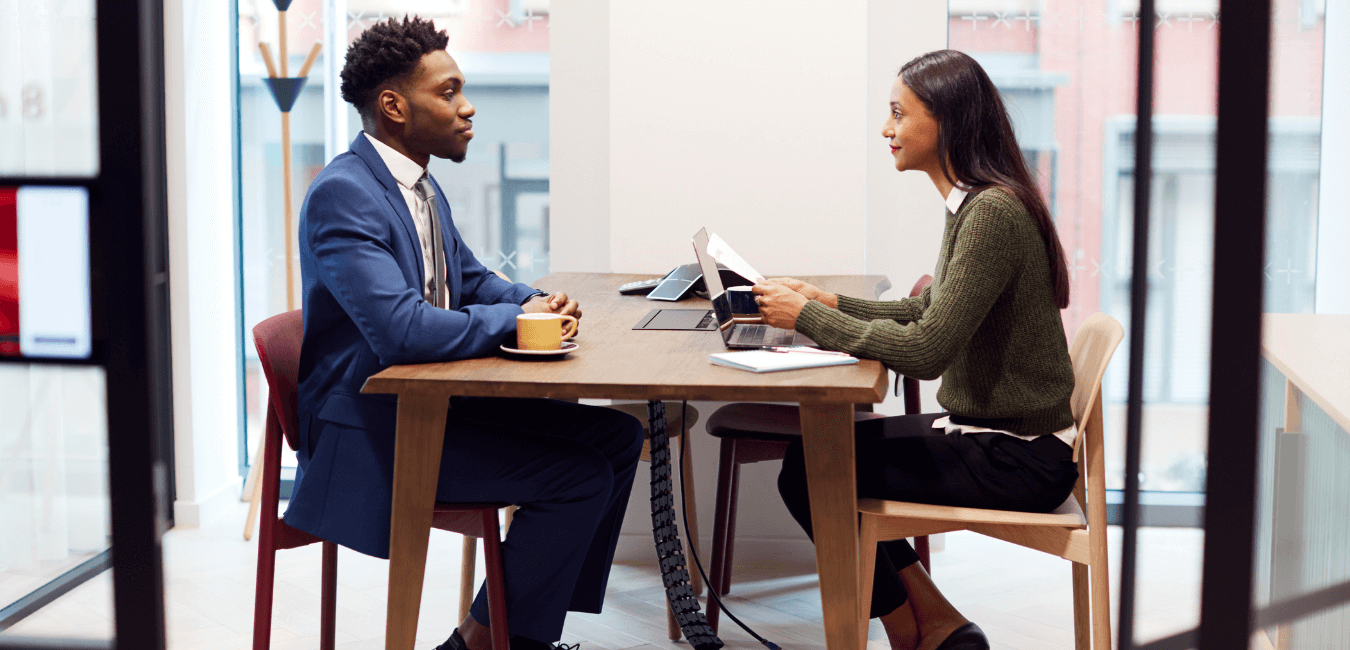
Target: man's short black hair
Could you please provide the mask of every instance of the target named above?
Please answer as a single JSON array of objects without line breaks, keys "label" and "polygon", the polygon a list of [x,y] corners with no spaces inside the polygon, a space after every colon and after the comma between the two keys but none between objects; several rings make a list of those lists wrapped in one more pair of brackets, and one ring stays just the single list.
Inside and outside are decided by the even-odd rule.
[{"label": "man's short black hair", "polygon": [[381,86],[391,82],[397,83],[414,71],[426,54],[447,48],[448,36],[444,30],[437,31],[432,21],[415,16],[404,16],[401,22],[394,18],[373,25],[362,33],[349,48],[341,75],[341,92],[343,99],[354,106],[363,118],[369,118],[372,105]]}]

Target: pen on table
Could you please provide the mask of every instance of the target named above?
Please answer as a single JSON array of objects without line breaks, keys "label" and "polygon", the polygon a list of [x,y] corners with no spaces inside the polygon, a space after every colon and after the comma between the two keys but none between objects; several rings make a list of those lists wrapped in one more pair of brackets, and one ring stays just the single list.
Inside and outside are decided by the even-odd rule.
[{"label": "pen on table", "polygon": [[764,349],[768,351],[782,353],[801,352],[815,354],[821,354],[839,356],[852,356],[846,353],[835,351],[831,351],[805,347],[801,346],[772,346]]}]

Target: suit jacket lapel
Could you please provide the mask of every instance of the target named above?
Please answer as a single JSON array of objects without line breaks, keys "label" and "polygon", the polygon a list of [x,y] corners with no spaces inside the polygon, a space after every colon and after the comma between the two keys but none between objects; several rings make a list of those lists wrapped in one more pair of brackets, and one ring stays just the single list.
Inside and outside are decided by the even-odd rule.
[{"label": "suit jacket lapel", "polygon": [[417,252],[419,262],[415,266],[419,280],[418,287],[425,286],[426,281],[421,262],[421,243],[418,237],[415,223],[404,199],[399,185],[378,153],[363,132],[357,135],[350,148],[352,152],[362,159],[372,171],[374,176],[386,190],[385,196],[393,211],[397,220],[401,222],[413,251]]}]

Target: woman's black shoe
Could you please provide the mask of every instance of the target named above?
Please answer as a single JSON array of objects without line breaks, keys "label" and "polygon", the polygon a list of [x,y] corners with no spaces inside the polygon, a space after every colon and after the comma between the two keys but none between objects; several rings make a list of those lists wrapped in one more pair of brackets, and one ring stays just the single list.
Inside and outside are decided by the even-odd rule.
[{"label": "woman's black shoe", "polygon": [[987,638],[980,628],[972,622],[968,622],[951,633],[936,650],[989,650],[990,646]]}]

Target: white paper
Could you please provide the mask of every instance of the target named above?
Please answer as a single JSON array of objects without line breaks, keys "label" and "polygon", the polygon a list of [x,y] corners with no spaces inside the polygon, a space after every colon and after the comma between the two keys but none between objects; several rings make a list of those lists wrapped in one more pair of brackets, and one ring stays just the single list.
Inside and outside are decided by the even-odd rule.
[{"label": "white paper", "polygon": [[858,359],[849,355],[817,354],[799,352],[783,353],[759,350],[709,354],[710,363],[758,373],[808,368],[856,364]]},{"label": "white paper", "polygon": [[710,233],[707,253],[717,261],[743,277],[761,284],[765,278],[760,274],[747,262],[736,253],[718,236],[714,233]]}]

